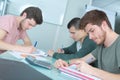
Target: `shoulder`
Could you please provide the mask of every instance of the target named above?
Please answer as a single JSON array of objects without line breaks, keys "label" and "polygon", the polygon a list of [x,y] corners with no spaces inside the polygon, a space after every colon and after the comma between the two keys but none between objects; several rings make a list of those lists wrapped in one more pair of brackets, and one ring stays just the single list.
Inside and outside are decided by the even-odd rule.
[{"label": "shoulder", "polygon": [[92,40],[88,38],[90,37],[88,36],[86,36],[83,42],[83,44],[85,44],[92,45],[90,44],[95,45],[97,44]]},{"label": "shoulder", "polygon": [[113,46],[119,53],[120,49],[120,35],[114,43],[113,42]]},{"label": "shoulder", "polygon": [[11,22],[15,20],[15,16],[11,15],[4,15],[6,16],[1,16],[0,19],[1,22]]},{"label": "shoulder", "polygon": [[120,46],[120,37],[119,35],[115,42],[116,45],[117,43],[117,46]]},{"label": "shoulder", "polygon": [[89,36],[86,36],[83,42],[88,41],[92,41],[93,42],[90,38],[89,40]]},{"label": "shoulder", "polygon": [[76,41],[71,44],[73,45],[77,45],[78,42]]},{"label": "shoulder", "polygon": [[14,18],[14,16],[12,15],[3,15],[5,16],[0,16],[2,18]]},{"label": "shoulder", "polygon": [[82,48],[87,48],[91,50],[95,49],[97,46],[97,44],[91,40],[90,40],[88,36],[84,39],[84,40],[82,44]]},{"label": "shoulder", "polygon": [[2,29],[8,32],[12,30],[11,29],[13,30],[13,27],[16,22],[15,16],[9,15],[4,15],[6,16],[1,16],[0,19],[0,23],[1,21],[0,25],[0,29]]},{"label": "shoulder", "polygon": [[117,39],[117,40],[120,44],[120,34]]}]

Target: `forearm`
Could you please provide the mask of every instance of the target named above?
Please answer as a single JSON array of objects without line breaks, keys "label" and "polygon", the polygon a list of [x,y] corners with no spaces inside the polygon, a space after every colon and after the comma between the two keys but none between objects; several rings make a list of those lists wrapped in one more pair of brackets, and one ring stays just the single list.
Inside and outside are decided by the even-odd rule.
[{"label": "forearm", "polygon": [[73,44],[68,47],[64,48],[63,49],[65,54],[75,54],[73,53],[77,52],[76,46],[76,42],[73,43]]},{"label": "forearm", "polygon": [[16,49],[18,45],[15,45],[17,46],[7,43],[6,43],[2,41],[0,41],[0,50],[16,50]]},{"label": "forearm", "polygon": [[70,59],[70,56],[67,54],[62,54],[54,53],[53,56],[53,58],[66,60]]},{"label": "forearm", "polygon": [[30,42],[26,42],[28,43],[25,43],[21,46],[32,46],[32,43]]},{"label": "forearm", "polygon": [[23,47],[24,46],[32,46],[33,45],[31,41],[30,40],[24,41]]},{"label": "forearm", "polygon": [[86,55],[84,52],[84,54],[77,52],[73,54],[59,54],[55,52],[53,55],[53,58],[59,59],[59,58],[64,60],[68,60],[76,58],[80,58]]},{"label": "forearm", "polygon": [[120,74],[115,74],[104,71],[96,68],[93,68],[93,69],[90,74],[102,79],[103,80],[120,80]]},{"label": "forearm", "polygon": [[32,46],[32,43],[28,36],[27,36],[23,39],[22,39],[24,43],[23,45],[26,46]]},{"label": "forearm", "polygon": [[69,47],[67,48],[63,48],[64,52],[64,54],[73,54],[74,52],[74,50],[73,49],[69,49]]},{"label": "forearm", "polygon": [[90,53],[89,54],[82,58],[81,59],[87,63],[89,64],[95,61],[96,60],[94,56]]},{"label": "forearm", "polygon": [[17,45],[6,43],[2,41],[0,41],[0,50],[8,50],[17,51],[26,52],[30,53],[31,52],[33,47],[31,46],[26,47],[26,46]]},{"label": "forearm", "polygon": [[79,62],[83,61],[89,64],[93,62],[94,60],[95,62],[95,58],[92,56],[93,55],[89,53],[89,54],[81,58],[73,59],[70,60],[71,65],[72,64],[77,63],[81,63]]}]

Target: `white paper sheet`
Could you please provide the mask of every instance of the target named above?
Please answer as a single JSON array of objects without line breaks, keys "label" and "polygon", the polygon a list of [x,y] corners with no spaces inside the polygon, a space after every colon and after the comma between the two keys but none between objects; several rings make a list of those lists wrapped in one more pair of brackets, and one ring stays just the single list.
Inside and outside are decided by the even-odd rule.
[{"label": "white paper sheet", "polygon": [[40,56],[38,57],[42,56],[46,57],[47,55],[45,52],[39,49],[38,48],[35,52],[30,54],[31,53],[27,53],[15,51],[10,51],[9,53],[15,57],[19,59],[23,59],[27,56],[30,55],[36,57]]}]

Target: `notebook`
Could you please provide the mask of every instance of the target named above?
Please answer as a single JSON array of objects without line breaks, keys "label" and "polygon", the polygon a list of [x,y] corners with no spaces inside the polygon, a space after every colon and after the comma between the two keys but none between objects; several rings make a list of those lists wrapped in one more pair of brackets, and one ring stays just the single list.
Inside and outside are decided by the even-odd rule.
[{"label": "notebook", "polygon": [[70,75],[68,76],[73,77],[77,79],[78,80],[102,80],[96,77],[91,75],[85,74],[76,70],[76,65],[72,64],[74,65],[72,65],[68,67],[62,67],[58,69],[62,72],[60,73],[62,73],[66,75]]},{"label": "notebook", "polygon": [[0,58],[0,80],[53,80],[51,79],[45,75],[39,72],[28,65],[22,62],[15,61],[11,60],[3,59]]}]

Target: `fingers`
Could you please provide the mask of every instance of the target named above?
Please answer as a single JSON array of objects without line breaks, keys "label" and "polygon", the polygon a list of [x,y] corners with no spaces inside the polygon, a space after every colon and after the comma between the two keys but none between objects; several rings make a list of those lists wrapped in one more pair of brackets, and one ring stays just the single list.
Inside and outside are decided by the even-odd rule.
[{"label": "fingers", "polygon": [[64,53],[64,50],[62,49],[58,49],[57,52],[60,53]]},{"label": "fingers", "polygon": [[76,67],[77,70],[80,71],[81,71],[81,64],[79,63]]},{"label": "fingers", "polygon": [[32,52],[36,51],[37,49],[36,48],[32,46]]},{"label": "fingers", "polygon": [[54,65],[56,68],[63,67],[68,67],[68,66],[67,62],[64,61],[60,59],[56,60],[56,61]]},{"label": "fingers", "polygon": [[32,53],[36,51],[37,49],[35,47],[31,46],[27,48],[31,51],[28,53]]},{"label": "fingers", "polygon": [[61,53],[61,49],[58,49],[57,52],[60,53]]},{"label": "fingers", "polygon": [[17,51],[28,53],[32,53],[37,50],[36,49],[36,48],[32,46],[18,46],[16,50]]},{"label": "fingers", "polygon": [[52,57],[54,53],[54,50],[50,50],[46,53],[51,57]]},{"label": "fingers", "polygon": [[[86,66],[87,65],[88,65],[86,62],[82,61],[78,64],[77,63],[76,69],[79,71],[83,72]],[[86,69],[87,69],[87,68],[86,67]]]}]

